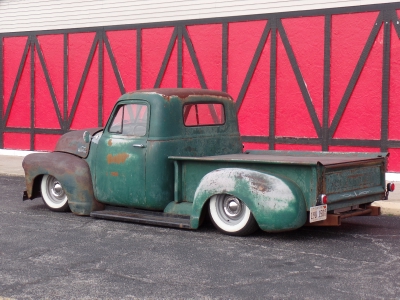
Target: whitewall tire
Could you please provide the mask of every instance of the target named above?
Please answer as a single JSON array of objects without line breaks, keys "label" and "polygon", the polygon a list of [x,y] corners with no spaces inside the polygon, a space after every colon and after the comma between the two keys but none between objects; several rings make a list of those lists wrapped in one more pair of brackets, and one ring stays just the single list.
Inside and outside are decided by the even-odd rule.
[{"label": "whitewall tire", "polygon": [[209,211],[211,219],[215,227],[222,232],[229,235],[237,235],[241,236],[248,235],[254,232],[259,228],[249,208],[239,199],[231,195],[225,194],[219,194],[211,197],[209,203]]},{"label": "whitewall tire", "polygon": [[54,176],[50,175],[44,175],[41,182],[41,191],[44,202],[49,209],[53,211],[69,211],[68,200],[66,193],[61,184]]}]

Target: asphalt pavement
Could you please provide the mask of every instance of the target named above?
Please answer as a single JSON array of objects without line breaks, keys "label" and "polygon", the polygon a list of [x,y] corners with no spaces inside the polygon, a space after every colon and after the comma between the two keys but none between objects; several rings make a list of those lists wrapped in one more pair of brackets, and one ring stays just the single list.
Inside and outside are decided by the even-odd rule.
[{"label": "asphalt pavement", "polygon": [[[24,172],[22,166],[22,161],[25,155],[31,152],[26,151],[16,151],[8,152],[14,155],[5,155],[6,151],[3,150],[0,154],[0,174],[12,176],[24,176]],[[394,192],[389,194],[389,199],[384,201],[376,201],[373,205],[381,207],[382,214],[387,215],[400,215],[400,182],[394,182],[397,187]]]},{"label": "asphalt pavement", "polygon": [[185,230],[159,227],[81,217],[68,213],[56,213],[48,210],[40,198],[23,202],[21,198],[25,180],[19,176],[0,176],[0,299],[319,299],[398,299],[400,295],[400,255],[400,218],[394,216],[356,217],[344,220],[340,227],[305,227],[291,232],[271,234],[259,231],[248,237],[234,237],[221,234],[208,221],[197,230]]}]

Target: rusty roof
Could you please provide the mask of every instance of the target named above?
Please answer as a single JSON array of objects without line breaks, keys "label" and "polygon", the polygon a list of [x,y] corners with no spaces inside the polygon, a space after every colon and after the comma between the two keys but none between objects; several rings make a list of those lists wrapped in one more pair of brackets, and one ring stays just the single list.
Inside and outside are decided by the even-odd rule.
[{"label": "rusty roof", "polygon": [[188,88],[155,88],[153,89],[146,89],[134,91],[129,93],[130,94],[138,93],[151,94],[158,94],[164,97],[171,97],[175,96],[179,98],[184,99],[190,96],[201,96],[222,97],[227,98],[233,100],[231,96],[224,92],[213,90],[204,89]]}]

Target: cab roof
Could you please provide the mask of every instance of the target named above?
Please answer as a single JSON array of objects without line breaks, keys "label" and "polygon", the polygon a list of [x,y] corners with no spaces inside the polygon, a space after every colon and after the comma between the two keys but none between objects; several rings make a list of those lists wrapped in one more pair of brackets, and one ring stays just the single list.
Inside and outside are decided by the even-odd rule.
[{"label": "cab roof", "polygon": [[204,89],[184,88],[157,88],[153,89],[147,89],[139,90],[127,93],[122,96],[119,100],[132,99],[132,96],[138,96],[153,95],[155,94],[160,96],[169,102],[172,98],[177,98],[181,100],[190,100],[190,98],[197,98],[201,97],[210,98],[216,98],[233,101],[232,97],[228,94],[224,92],[213,90]]}]

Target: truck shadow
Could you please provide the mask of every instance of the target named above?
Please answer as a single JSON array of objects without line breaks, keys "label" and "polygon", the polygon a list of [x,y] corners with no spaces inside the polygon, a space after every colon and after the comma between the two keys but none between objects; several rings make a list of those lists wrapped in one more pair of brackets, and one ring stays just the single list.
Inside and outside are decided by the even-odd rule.
[{"label": "truck shadow", "polygon": [[[381,216],[377,217],[358,217],[351,219],[343,220],[341,226],[323,227],[311,227],[305,226],[295,230],[283,232],[267,232],[260,230],[249,236],[237,238],[245,238],[249,240],[258,239],[296,241],[308,241],[317,239],[328,240],[336,240],[339,238],[345,238],[349,236],[360,235],[377,236],[398,234],[398,229],[400,226],[400,218],[393,216]],[[217,234],[224,235],[214,227],[208,218],[197,231],[212,234]]]}]

